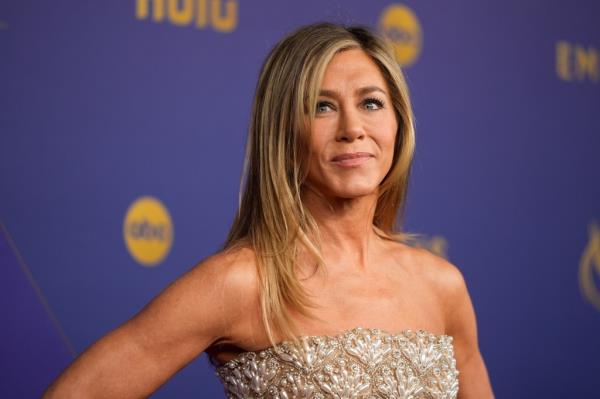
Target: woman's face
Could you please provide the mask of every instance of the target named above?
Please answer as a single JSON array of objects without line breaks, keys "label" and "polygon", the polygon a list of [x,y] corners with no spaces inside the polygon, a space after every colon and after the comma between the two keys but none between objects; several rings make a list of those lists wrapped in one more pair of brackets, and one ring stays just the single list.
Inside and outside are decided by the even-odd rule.
[{"label": "woman's face", "polygon": [[349,49],[336,54],[326,68],[317,102],[316,115],[311,128],[310,146],[312,155],[309,164],[308,183],[327,196],[342,198],[354,198],[374,193],[391,167],[398,125],[387,85],[381,72],[372,59],[361,49]]}]

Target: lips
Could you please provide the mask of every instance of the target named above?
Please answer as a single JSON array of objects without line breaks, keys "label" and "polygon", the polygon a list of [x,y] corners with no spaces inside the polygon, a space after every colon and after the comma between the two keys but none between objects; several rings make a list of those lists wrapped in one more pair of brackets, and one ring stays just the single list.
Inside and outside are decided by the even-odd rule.
[{"label": "lips", "polygon": [[341,154],[334,156],[331,160],[332,162],[343,161],[352,159],[365,158],[369,158],[374,156],[370,153],[366,152],[356,152],[354,153],[347,153]]}]

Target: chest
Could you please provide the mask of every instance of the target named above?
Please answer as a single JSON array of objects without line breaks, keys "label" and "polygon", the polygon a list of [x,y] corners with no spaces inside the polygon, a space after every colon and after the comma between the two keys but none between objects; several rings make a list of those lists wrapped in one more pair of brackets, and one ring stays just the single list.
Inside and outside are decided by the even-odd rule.
[{"label": "chest", "polygon": [[[392,265],[369,273],[355,272],[341,269],[331,269],[324,273],[319,270],[309,278],[301,278],[301,284],[313,306],[309,309],[311,316],[304,315],[291,309],[290,314],[296,325],[299,336],[332,336],[358,327],[379,329],[392,333],[397,333],[407,330],[424,330],[434,334],[443,334],[445,329],[442,299],[435,287],[424,274],[416,270],[408,270]],[[244,351],[255,351],[270,346],[266,333],[262,327],[260,309],[257,305],[253,311],[244,314],[243,320],[240,319],[232,333],[234,343],[214,347],[209,350],[211,357],[221,363],[228,361]]]},{"label": "chest", "polygon": [[437,333],[444,333],[444,324],[443,305],[436,289],[427,279],[419,275],[393,270],[384,270],[373,274],[333,273],[303,282],[303,287],[308,294],[315,307],[311,309],[313,318],[303,316],[297,313],[293,314],[302,335],[312,335],[333,334],[356,327],[365,327],[378,328],[393,332],[408,329],[423,329]]}]

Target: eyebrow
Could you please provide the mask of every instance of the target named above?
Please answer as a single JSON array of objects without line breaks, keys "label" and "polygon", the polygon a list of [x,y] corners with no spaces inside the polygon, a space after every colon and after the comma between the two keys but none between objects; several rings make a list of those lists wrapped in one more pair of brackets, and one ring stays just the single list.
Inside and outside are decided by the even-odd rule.
[{"label": "eyebrow", "polygon": [[[365,95],[371,93],[375,91],[378,91],[384,94],[387,94],[387,92],[381,88],[377,86],[367,86],[365,87],[359,88],[356,92],[359,96]],[[340,97],[340,93],[335,90],[322,89],[324,90],[320,90],[319,94],[320,96],[333,97],[331,98]]]}]

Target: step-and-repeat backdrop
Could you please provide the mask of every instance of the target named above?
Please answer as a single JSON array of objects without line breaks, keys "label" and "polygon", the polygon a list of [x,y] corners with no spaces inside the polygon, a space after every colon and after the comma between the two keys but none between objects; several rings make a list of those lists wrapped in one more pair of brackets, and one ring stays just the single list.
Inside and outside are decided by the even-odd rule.
[{"label": "step-and-repeat backdrop", "polygon": [[[594,0],[422,1],[129,0],[45,2],[22,0],[0,2],[0,310],[0,397],[36,397],[74,357],[101,336],[130,318],[164,287],[222,244],[235,212],[251,101],[259,67],[272,45],[286,33],[303,24],[322,20],[371,26],[390,37],[408,80],[416,116],[417,147],[407,210],[407,230],[423,234],[422,245],[447,257],[463,271],[478,315],[480,345],[498,398],[531,398],[598,397],[600,390],[600,129],[600,4]],[[203,354],[152,396],[158,398],[223,397],[222,390]]]}]

